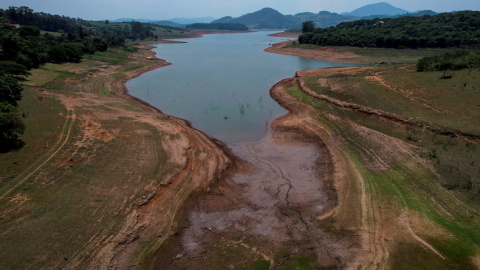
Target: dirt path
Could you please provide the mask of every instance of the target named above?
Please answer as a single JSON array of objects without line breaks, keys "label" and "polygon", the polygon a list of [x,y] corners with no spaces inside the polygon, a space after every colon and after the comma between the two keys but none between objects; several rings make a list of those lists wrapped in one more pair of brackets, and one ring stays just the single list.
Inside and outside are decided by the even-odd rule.
[{"label": "dirt path", "polygon": [[[27,180],[34,174],[37,172],[48,162],[63,148],[70,137],[71,130],[75,121],[76,117],[74,109],[70,108],[67,108],[68,116],[65,117],[65,122],[62,131],[58,140],[48,153],[41,157],[25,170],[20,174],[18,175],[14,181],[16,184],[0,196],[0,199],[4,199],[6,195],[7,195]],[[23,175],[28,174],[25,176]]]},{"label": "dirt path", "polygon": [[418,236],[413,230],[411,226],[406,213],[404,213],[401,218],[404,221],[408,231],[414,239],[430,250],[444,260],[445,260],[445,257],[431,245],[427,242]]}]

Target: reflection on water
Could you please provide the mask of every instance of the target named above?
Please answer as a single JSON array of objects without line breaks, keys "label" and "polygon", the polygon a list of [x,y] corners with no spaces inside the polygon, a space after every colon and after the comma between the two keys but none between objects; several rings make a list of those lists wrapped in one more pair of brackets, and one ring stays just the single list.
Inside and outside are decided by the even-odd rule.
[{"label": "reflection on water", "polygon": [[286,77],[292,77],[297,70],[345,66],[344,64],[331,63],[290,56],[279,55],[263,52],[266,47],[273,43],[279,42],[286,39],[266,36],[271,32],[257,32],[253,33],[207,35],[203,38],[187,39],[185,44],[158,44],[155,50],[157,57],[173,63],[173,65],[154,70],[128,82],[127,86],[131,94],[142,99],[159,108],[165,113],[186,119],[192,122],[193,126],[216,138],[229,143],[244,141],[255,141],[264,137],[268,128],[268,123],[286,112],[278,104],[269,97],[268,90],[277,82]]}]

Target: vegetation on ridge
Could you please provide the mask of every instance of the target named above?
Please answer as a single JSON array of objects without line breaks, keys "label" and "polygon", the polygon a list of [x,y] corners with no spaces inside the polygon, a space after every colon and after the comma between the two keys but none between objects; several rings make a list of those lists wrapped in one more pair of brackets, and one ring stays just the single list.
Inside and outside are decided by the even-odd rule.
[{"label": "vegetation on ridge", "polygon": [[299,38],[299,42],[303,44],[315,44],[321,46],[344,46],[367,47],[394,48],[435,48],[458,47],[464,45],[480,44],[480,12],[476,11],[463,11],[455,13],[445,13],[433,16],[426,15],[421,17],[407,17],[365,20],[361,20],[350,22],[344,22],[339,24],[335,27],[324,28],[315,28],[310,32],[304,32]]},{"label": "vegetation on ridge", "polygon": [[480,68],[480,50],[477,50],[474,52],[464,49],[458,50],[452,53],[448,53],[448,52],[441,56],[437,56],[425,57],[419,60],[416,66],[418,72],[425,71],[435,71],[454,70],[458,70],[466,68]]}]

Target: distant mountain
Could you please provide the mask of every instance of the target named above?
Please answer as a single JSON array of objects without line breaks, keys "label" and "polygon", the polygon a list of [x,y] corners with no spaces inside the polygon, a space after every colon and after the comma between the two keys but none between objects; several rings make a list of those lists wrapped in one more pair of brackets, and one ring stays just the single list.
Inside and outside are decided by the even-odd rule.
[{"label": "distant mountain", "polygon": [[184,28],[186,26],[185,24],[181,24],[170,21],[164,20],[160,21],[158,21],[150,22],[153,24],[167,26],[180,28]]},{"label": "distant mountain", "polygon": [[346,13],[342,13],[342,15],[347,15],[355,17],[367,17],[377,15],[392,16],[409,13],[410,12],[396,7],[395,7],[388,3],[384,2],[379,3],[366,5],[351,12]]},{"label": "distant mountain", "polygon": [[426,15],[428,15],[433,16],[439,14],[431,10],[420,10],[422,11],[418,11],[411,13],[405,15],[411,16],[418,17],[420,17]]},{"label": "distant mountain", "polygon": [[212,17],[202,17],[200,18],[175,18],[167,20],[157,20],[145,19],[123,18],[117,19],[115,20],[111,20],[111,22],[127,22],[136,21],[144,23],[150,23],[175,27],[183,27],[188,24],[199,23],[209,23],[216,19]]},{"label": "distant mountain", "polygon": [[198,23],[209,23],[215,20],[215,18],[211,17],[200,17],[198,18],[174,18],[167,20],[178,24],[182,24],[184,25]]},{"label": "distant mountain", "polygon": [[110,22],[128,22],[135,21],[145,23],[153,23],[157,21],[158,20],[142,19],[126,18],[119,18],[121,19],[110,20]]},{"label": "distant mountain", "polygon": [[237,18],[233,18],[229,16],[213,21],[212,23],[238,23],[246,25],[250,28],[259,29],[281,29],[290,28],[298,26],[298,20],[291,15],[284,15],[277,11],[271,8],[264,8],[260,10],[252,13],[246,14]]},{"label": "distant mountain", "polygon": [[304,12],[293,15],[284,15],[277,11],[271,8],[264,8],[264,9],[235,18],[227,16],[214,21],[211,23],[239,23],[247,25],[249,28],[258,29],[281,29],[300,28],[304,21],[314,21],[317,27],[326,27],[335,25],[341,22],[354,20],[355,18],[351,16],[346,16],[335,13],[324,11],[317,13]]},{"label": "distant mountain", "polygon": [[305,21],[313,21],[316,25],[318,27],[325,27],[334,26],[342,22],[348,21],[352,21],[357,19],[359,19],[352,16],[337,14],[338,13],[333,13],[326,11],[322,11],[316,14],[307,12],[295,14],[295,18],[299,19],[300,24]]},{"label": "distant mountain", "polygon": [[313,21],[317,27],[324,27],[334,26],[342,22],[346,22],[361,19],[372,19],[377,17],[381,18],[407,16],[412,16],[435,15],[436,13],[430,10],[419,11],[411,13],[405,10],[397,8],[385,2],[368,5],[348,13],[339,14],[326,11],[322,11],[318,13],[306,12],[300,13],[293,15],[284,15],[276,10],[271,8],[264,8],[258,11],[246,14],[236,18],[229,16],[225,16],[210,23],[236,23],[243,24],[252,29],[282,29],[301,28],[303,22],[308,21]]}]

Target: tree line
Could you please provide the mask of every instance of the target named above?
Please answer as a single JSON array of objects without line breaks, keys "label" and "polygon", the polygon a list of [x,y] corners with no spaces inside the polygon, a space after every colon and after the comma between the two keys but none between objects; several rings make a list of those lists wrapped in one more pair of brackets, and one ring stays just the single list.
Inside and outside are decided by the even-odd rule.
[{"label": "tree line", "polygon": [[425,57],[419,60],[416,65],[417,72],[428,71],[438,71],[455,70],[459,70],[467,68],[471,69],[480,67],[480,50],[471,51],[466,49],[459,49],[454,52],[448,52],[443,55],[427,57]]},{"label": "tree line", "polygon": [[23,65],[10,61],[0,61],[0,152],[4,152],[16,148],[23,146],[23,142],[18,139],[18,135],[23,133],[25,126],[21,117],[19,116],[17,108],[17,102],[21,100],[23,87],[19,82],[24,80],[30,74]]},{"label": "tree line", "polygon": [[453,13],[444,13],[432,16],[428,15],[417,17],[408,16],[397,18],[387,18],[381,19],[377,18],[370,20],[361,20],[341,23],[334,27],[322,28],[317,28],[312,21],[303,22],[302,26],[303,34],[299,36],[299,42],[303,44],[315,44],[321,46],[344,46],[367,47],[398,48],[435,48],[458,47],[464,45],[480,44],[480,12],[476,11],[462,11]]},{"label": "tree line", "polygon": [[84,54],[92,54],[98,51],[105,51],[110,47],[124,46],[126,38],[141,39],[148,37],[153,37],[153,26],[145,25],[138,22],[132,22],[125,28],[119,29],[104,27],[93,27],[85,20],[43,13],[37,13],[27,7],[10,7],[6,10],[0,9],[0,151],[6,151],[13,148],[19,147],[23,144],[18,138],[25,128],[22,118],[18,115],[17,102],[21,100],[23,87],[21,83],[29,74],[28,69],[37,68],[47,62],[55,63],[74,62],[79,62]]}]

